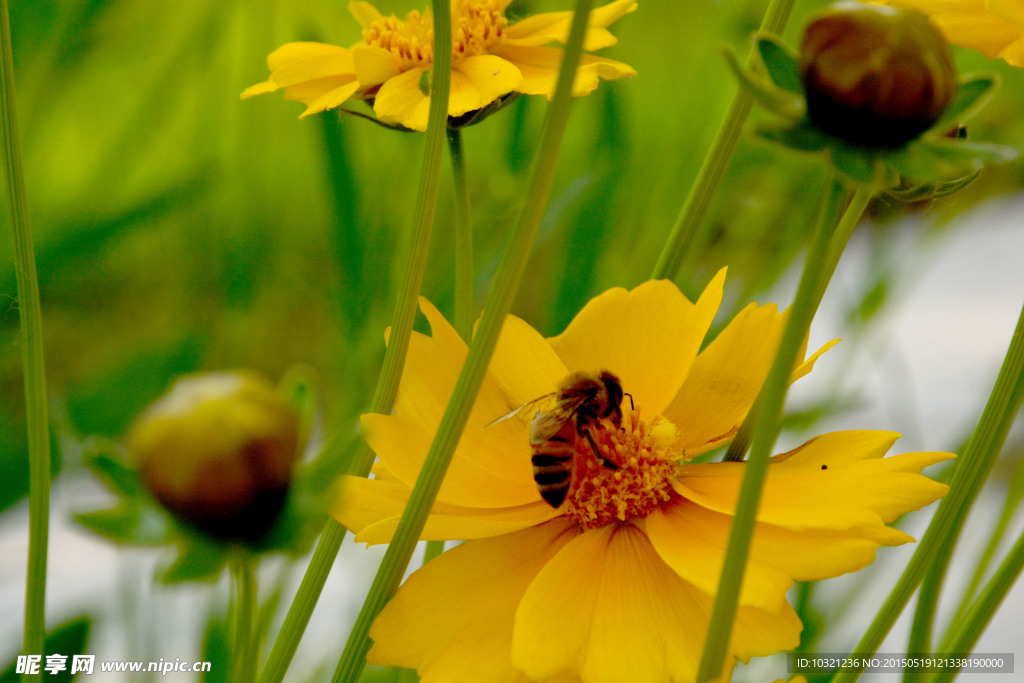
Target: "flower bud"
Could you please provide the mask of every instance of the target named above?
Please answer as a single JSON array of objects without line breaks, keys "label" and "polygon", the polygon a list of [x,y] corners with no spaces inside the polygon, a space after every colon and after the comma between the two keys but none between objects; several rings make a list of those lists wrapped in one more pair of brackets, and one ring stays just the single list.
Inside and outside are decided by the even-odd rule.
[{"label": "flower bud", "polygon": [[956,86],[956,73],[947,44],[935,26],[923,15],[876,5],[864,5],[854,2],[840,2],[825,10],[808,25],[803,38],[799,64],[811,123],[820,130],[856,145],[887,148],[900,147],[920,135],[937,121],[953,97]]},{"label": "flower bud", "polygon": [[299,420],[294,408],[267,379],[246,371],[193,374],[177,381],[170,390],[136,419],[127,437],[127,448],[139,467],[141,478],[151,493],[174,515],[212,536],[225,540],[257,541],[273,526],[284,504],[299,448]]}]

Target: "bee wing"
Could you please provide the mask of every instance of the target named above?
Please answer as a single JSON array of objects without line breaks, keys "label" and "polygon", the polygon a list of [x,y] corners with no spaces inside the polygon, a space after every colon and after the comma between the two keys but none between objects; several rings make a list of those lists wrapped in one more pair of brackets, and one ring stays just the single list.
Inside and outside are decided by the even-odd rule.
[{"label": "bee wing", "polygon": [[523,414],[536,407],[542,402],[554,396],[553,392],[539,397],[528,402],[514,409],[508,413],[495,419],[488,423],[485,427],[489,427],[493,425],[506,420]]},{"label": "bee wing", "polygon": [[585,396],[581,396],[572,400],[560,402],[555,409],[548,411],[538,411],[530,425],[530,441],[534,444],[542,443],[554,437],[573,417],[580,406],[589,399]]}]

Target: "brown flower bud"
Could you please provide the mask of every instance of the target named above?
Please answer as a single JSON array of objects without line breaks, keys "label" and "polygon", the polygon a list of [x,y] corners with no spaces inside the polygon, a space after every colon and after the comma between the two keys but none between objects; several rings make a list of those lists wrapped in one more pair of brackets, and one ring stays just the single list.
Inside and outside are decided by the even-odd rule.
[{"label": "brown flower bud", "polygon": [[937,28],[923,15],[876,5],[865,5],[855,2],[839,2],[825,10],[808,25],[803,38],[799,64],[811,123],[817,128],[853,144],[872,147],[897,148],[916,138],[937,121],[953,97],[956,87],[956,73],[948,46]]},{"label": "brown flower bud", "polygon": [[137,463],[143,481],[152,494],[173,514],[211,536],[226,540],[258,541],[272,526],[282,508],[291,479],[292,467],[298,456],[299,432],[297,412],[269,381],[248,371],[193,374],[176,382],[171,389],[137,418],[127,437],[127,448]]}]

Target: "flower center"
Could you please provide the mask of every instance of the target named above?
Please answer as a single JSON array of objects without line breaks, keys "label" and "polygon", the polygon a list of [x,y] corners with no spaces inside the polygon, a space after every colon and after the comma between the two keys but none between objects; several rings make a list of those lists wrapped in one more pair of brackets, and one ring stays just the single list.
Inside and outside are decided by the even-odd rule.
[{"label": "flower center", "polygon": [[671,447],[675,439],[675,428],[667,421],[657,416],[649,424],[641,420],[638,413],[626,411],[619,429],[608,419],[600,421],[589,430],[603,458],[618,468],[613,468],[599,462],[588,439],[581,437],[576,440],[573,481],[568,496],[566,514],[585,528],[596,528],[616,521],[623,522],[644,517],[669,499],[671,494],[670,478],[676,467],[675,461],[680,456]]},{"label": "flower center", "polygon": [[[418,67],[430,67],[433,62],[433,20],[429,10],[422,13],[414,10],[402,21],[393,15],[375,22],[363,30],[365,44],[383,48],[393,55],[400,70],[404,71]],[[453,62],[465,57],[489,53],[490,48],[501,40],[507,21],[496,0],[455,0],[452,7],[453,37]]]}]

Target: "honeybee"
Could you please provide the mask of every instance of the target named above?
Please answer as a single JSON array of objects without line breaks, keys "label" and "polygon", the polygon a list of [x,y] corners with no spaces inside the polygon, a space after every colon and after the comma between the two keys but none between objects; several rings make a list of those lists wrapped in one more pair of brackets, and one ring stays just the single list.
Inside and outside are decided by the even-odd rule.
[{"label": "honeybee", "polygon": [[598,419],[609,418],[617,428],[622,418],[621,405],[624,395],[620,380],[607,370],[593,373],[577,372],[562,380],[556,392],[535,399],[496,421],[519,414],[547,399],[553,399],[552,408],[537,411],[530,424],[529,440],[533,453],[531,458],[535,482],[543,499],[557,509],[563,502],[571,485],[576,439],[580,437],[586,438],[598,462],[609,469],[619,469],[615,463],[603,457],[591,433]]}]

